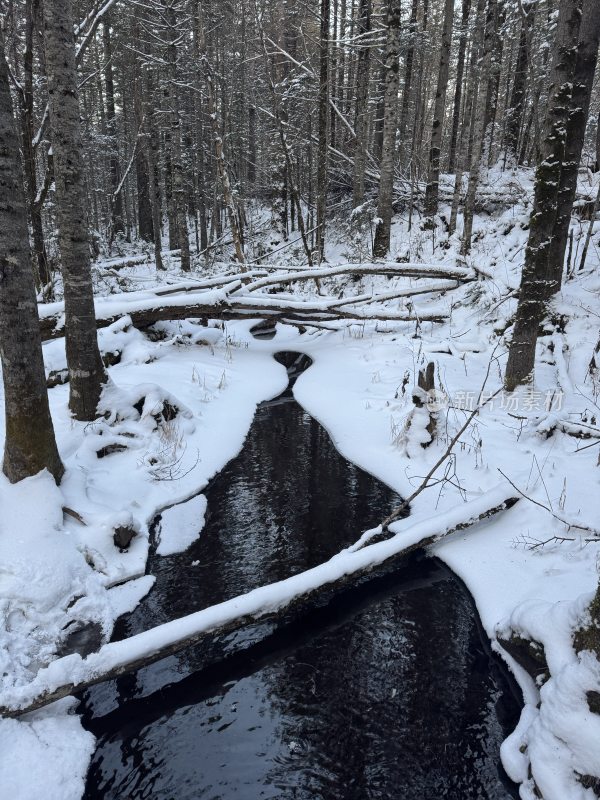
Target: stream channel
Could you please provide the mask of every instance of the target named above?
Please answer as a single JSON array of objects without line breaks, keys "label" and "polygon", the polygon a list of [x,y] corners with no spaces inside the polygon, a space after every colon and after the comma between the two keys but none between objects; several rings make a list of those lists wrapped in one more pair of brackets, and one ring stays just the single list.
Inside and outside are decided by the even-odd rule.
[{"label": "stream channel", "polygon": [[[280,624],[263,623],[186,650],[138,672],[92,688],[82,698],[83,725],[97,736],[97,747],[87,777],[85,799],[214,800],[273,798],[307,800],[506,800],[519,797],[500,764],[499,744],[515,728],[520,710],[520,694],[503,664],[491,651],[471,597],[462,582],[438,560],[417,552],[330,596],[309,613],[283,615]],[[324,429],[293,399],[291,388],[296,377],[311,361],[294,353],[276,355],[287,366],[291,385],[280,397],[260,405],[242,450],[207,486],[208,510],[200,538],[185,552],[163,557],[152,554],[146,569],[157,577],[154,588],[133,613],[118,622],[114,637],[120,639],[317,565],[357,539],[363,531],[377,524],[398,502],[398,497],[385,485],[341,457]]]}]

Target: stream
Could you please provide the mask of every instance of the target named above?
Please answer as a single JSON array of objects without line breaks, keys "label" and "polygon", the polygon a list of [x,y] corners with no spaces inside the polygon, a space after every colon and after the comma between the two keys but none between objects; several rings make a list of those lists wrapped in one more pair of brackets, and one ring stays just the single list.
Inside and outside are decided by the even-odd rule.
[{"label": "stream", "polygon": [[[490,649],[471,597],[461,581],[439,561],[417,552],[328,597],[310,613],[282,616],[280,624],[263,623],[187,650],[137,672],[89,689],[80,702],[84,725],[97,736],[97,747],[88,773],[85,798],[181,800],[204,798],[211,800],[273,798],[307,800],[440,800],[505,800],[519,796],[500,765],[499,747],[518,722],[521,698],[507,671]],[[200,538],[184,553],[149,559],[148,571],[157,576],[155,587],[135,611],[118,622],[114,638],[122,638],[320,564],[379,522],[400,500],[390,489],[340,456],[325,430],[292,399],[291,384],[310,361],[295,354],[277,354],[290,373],[290,388],[278,398],[260,405],[242,450],[207,487],[208,510]]]}]

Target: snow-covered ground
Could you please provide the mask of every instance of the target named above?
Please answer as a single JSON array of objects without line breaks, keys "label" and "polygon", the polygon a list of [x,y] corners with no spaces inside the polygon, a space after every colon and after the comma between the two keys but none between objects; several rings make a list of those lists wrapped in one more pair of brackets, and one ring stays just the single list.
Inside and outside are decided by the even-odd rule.
[{"label": "snow-covered ground", "polygon": [[[149,545],[149,522],[165,508],[157,551],[165,554],[190,545],[204,512],[203,495],[188,503],[242,446],[257,403],[278,394],[286,384],[285,371],[270,355],[285,348],[309,354],[315,363],[295,384],[296,399],[328,430],[340,452],[406,497],[411,494],[444,451],[474,405],[489,369],[484,400],[500,387],[506,348],[502,334],[516,305],[510,293],[518,285],[527,233],[527,209],[518,205],[476,218],[473,253],[465,263],[492,277],[418,300],[449,312],[447,323],[341,322],[328,331],[278,326],[275,340],[255,340],[248,321],[205,328],[191,322],[157,324],[153,340],[122,321],[99,332],[102,351],[122,353],[102,402],[103,417],[93,424],[74,423],[67,413],[67,386],[50,390],[52,412],[67,474],[59,490],[46,474],[12,486],[0,479],[0,588],[0,655],[3,677],[0,703],[31,682],[39,669],[56,657],[59,642],[76,626],[92,621],[100,624],[106,641],[118,616],[135,606],[153,584],[143,573]],[[413,500],[410,524],[428,520],[434,514],[459,513],[464,503],[509,480],[526,496],[509,510],[436,544],[433,550],[468,584],[491,640],[513,630],[544,645],[551,677],[540,687],[496,644],[523,688],[525,705],[519,726],[502,748],[502,761],[526,800],[533,800],[537,786],[546,800],[577,800],[596,796],[576,776],[600,776],[600,718],[589,710],[585,692],[600,691],[600,665],[590,654],[576,654],[570,642],[598,580],[596,530],[598,398],[600,379],[590,364],[599,337],[598,229],[585,271],[567,281],[556,303],[556,317],[539,342],[535,386],[509,396],[499,393],[480,411],[434,477],[440,480]],[[18,800],[41,797],[63,800],[80,797],[93,739],[81,726],[68,699],[18,720],[0,719],[0,787]],[[443,230],[433,232],[407,228],[401,214],[393,228],[392,257],[457,265],[458,240],[454,237],[442,248]],[[419,370],[429,361],[435,362],[436,383],[443,395],[433,442],[423,448],[427,435],[410,398]],[[354,295],[412,285],[409,279],[369,277],[356,282],[332,279],[323,289]],[[118,272],[129,289],[160,283],[150,265],[134,265]],[[357,242],[341,227],[327,254],[331,263],[356,257]],[[65,368],[64,341],[60,339],[44,344],[48,371]],[[121,554],[112,541],[113,530],[123,524],[138,531],[128,551]],[[106,266],[98,267],[106,286],[120,288]],[[386,302],[387,310],[406,310],[409,297]],[[313,283],[298,285],[298,296],[315,296]],[[181,280],[173,263],[170,280]],[[592,438],[573,438],[574,430]]]}]

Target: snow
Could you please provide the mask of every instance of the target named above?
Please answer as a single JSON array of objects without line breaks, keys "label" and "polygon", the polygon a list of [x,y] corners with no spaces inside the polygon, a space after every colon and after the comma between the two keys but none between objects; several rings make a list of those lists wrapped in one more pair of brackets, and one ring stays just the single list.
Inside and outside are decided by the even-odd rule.
[{"label": "snow", "polygon": [[[414,492],[464,422],[495,354],[486,389],[490,394],[500,387],[506,347],[494,349],[513,312],[527,234],[528,210],[519,200],[532,191],[530,173],[492,173],[482,191],[504,191],[518,201],[513,207],[475,218],[473,254],[461,260],[458,236],[450,237],[447,248],[432,252],[432,232],[394,222],[390,260],[431,265],[417,309],[447,317],[443,324],[367,320],[370,312],[400,316],[415,278],[364,275],[356,282],[343,279],[341,267],[365,247],[342,222],[331,237],[322,279],[327,298],[318,295],[312,280],[286,285],[288,291],[269,296],[267,275],[281,271],[268,264],[252,270],[249,301],[272,305],[327,304],[333,298],[378,299],[363,308],[361,323],[333,322],[305,333],[278,324],[275,339],[257,341],[249,334],[252,320],[205,327],[190,321],[157,324],[153,339],[134,329],[126,315],[98,333],[102,352],[121,353],[102,401],[104,416],[91,426],[72,421],[67,410],[67,385],[49,391],[59,447],[68,472],[59,490],[44,473],[12,487],[0,477],[0,627],[1,703],[26,701],[40,690],[91,675],[197,629],[207,630],[242,613],[265,613],[315,585],[378,561],[422,535],[436,534],[494,498],[500,501],[516,494],[499,469],[526,495],[514,507],[434,545],[431,549],[463,579],[475,599],[486,632],[519,681],[525,702],[519,725],[502,747],[502,761],[524,800],[533,800],[539,788],[546,800],[578,800],[595,796],[577,780],[577,775],[600,775],[599,723],[586,702],[586,691],[600,691],[599,663],[588,653],[574,653],[572,638],[598,581],[597,544],[585,542],[586,533],[563,521],[594,527],[598,484],[598,371],[589,364],[597,341],[598,251],[592,246],[586,270],[565,282],[554,309],[569,319],[564,328],[548,325],[538,344],[535,386],[506,397],[502,392],[480,412],[435,476],[435,485],[414,498],[410,518],[393,524],[391,540],[366,547],[354,546],[318,568],[122,643],[108,644],[86,660],[76,653],[56,660],[66,626],[97,622],[107,642],[117,616],[131,610],[152,587],[153,577],[145,574],[151,522],[161,512],[156,544],[159,556],[184,550],[201,534],[207,483],[241,448],[258,402],[276,395],[286,386],[285,370],[270,357],[284,348],[309,354],[314,365],[296,381],[295,398],[327,429],[340,453],[406,497]],[[18,720],[0,719],[0,786],[14,797],[80,798],[93,740],[82,728],[68,699]],[[164,301],[182,306],[196,301],[222,303],[233,293],[248,293],[232,270],[225,280],[207,273],[197,280],[181,275],[172,262],[160,285],[151,263],[124,266],[115,260],[98,265],[98,273],[112,268],[133,292],[97,297],[97,312],[110,317],[157,304],[170,281]],[[517,631],[545,646],[550,678],[540,687],[501,649],[496,637]],[[437,428],[427,448],[428,413],[411,402],[419,371],[430,359],[436,363],[436,384],[449,399],[449,406],[436,411]],[[65,369],[64,339],[43,344],[47,371]],[[438,260],[444,268],[492,276],[457,287],[436,270]],[[111,538],[117,525],[129,525],[137,532],[127,553],[118,551]],[[103,291],[116,292],[120,284],[111,276],[101,278]],[[43,307],[46,317],[62,313],[60,303]],[[567,434],[579,431],[592,438],[581,440]],[[83,524],[62,509],[75,510]]]},{"label": "snow", "polygon": [[21,800],[79,800],[83,793],[88,762],[94,752],[95,744],[94,736],[82,728],[79,718],[71,712],[76,703],[73,699],[66,698],[53,706],[51,710],[41,711],[31,721],[3,719],[0,728],[0,784],[4,796]]},{"label": "snow", "polygon": [[203,526],[207,503],[205,495],[201,494],[185,502],[167,509],[161,513],[161,519],[159,523],[157,553],[163,556],[184,551],[197,539]]}]

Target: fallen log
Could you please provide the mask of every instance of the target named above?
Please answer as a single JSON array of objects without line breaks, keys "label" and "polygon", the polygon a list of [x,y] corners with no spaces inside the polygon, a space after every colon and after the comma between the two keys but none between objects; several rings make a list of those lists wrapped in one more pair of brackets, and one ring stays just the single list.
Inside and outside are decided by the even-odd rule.
[{"label": "fallen log", "polygon": [[[127,294],[107,297],[96,302],[96,323],[99,328],[106,327],[127,316],[135,327],[144,328],[160,321],[200,318],[231,320],[259,318],[270,318],[277,321],[291,314],[304,320],[326,321],[345,319],[361,321],[370,320],[384,320],[404,322],[441,322],[448,318],[448,313],[414,309],[410,312],[369,312],[359,309],[352,310],[353,298],[320,298],[314,301],[302,301],[254,294],[249,297],[243,295],[229,296],[240,282],[235,280],[221,290],[189,292],[170,296],[168,300],[162,301],[146,293],[141,297],[132,299]],[[50,309],[41,309],[40,328],[43,341],[64,336],[64,314],[60,309],[60,304],[52,304],[52,313],[47,313]],[[378,295],[369,295],[369,302],[378,302]],[[380,299],[389,299],[389,293]],[[359,302],[364,303],[365,298],[361,297]],[[399,290],[399,296],[403,296],[403,291]]]},{"label": "fallen log", "polygon": [[193,645],[197,645],[209,636],[226,634],[260,622],[275,620],[285,611],[301,609],[319,600],[325,590],[337,589],[397,557],[431,545],[457,531],[462,530],[494,515],[515,504],[518,500],[512,486],[505,481],[476,498],[448,511],[415,522],[409,518],[392,524],[392,538],[363,546],[364,540],[378,531],[368,532],[354,545],[342,551],[325,563],[281,581],[261,587],[226,601],[164,624],[121,641],[106,644],[99,651],[84,658],[75,653],[56,660],[40,670],[30,684],[5,690],[0,697],[0,715],[15,717],[37,709],[94,685],[142,668]]},{"label": "fallen log", "polygon": [[[125,316],[130,316],[133,326],[143,328],[160,321],[202,317],[227,320],[267,317],[280,321],[293,310],[295,318],[308,323],[312,319],[317,322],[339,319],[442,322],[448,314],[425,311],[369,313],[353,308],[353,304],[368,304],[430,292],[443,292],[475,279],[475,274],[470,269],[440,265],[392,264],[381,263],[337,266],[288,271],[266,276],[263,270],[252,270],[243,279],[253,278],[250,283],[242,283],[238,275],[227,274],[197,281],[188,281],[152,291],[133,292],[97,298],[95,303],[97,327],[106,327]],[[379,274],[416,279],[439,279],[427,286],[416,288],[410,287],[374,294],[343,298],[321,297],[314,300],[298,300],[259,293],[259,289],[345,274],[374,275]],[[40,328],[43,340],[64,336],[64,303],[39,304]],[[158,300],[168,295],[168,300]]]}]

